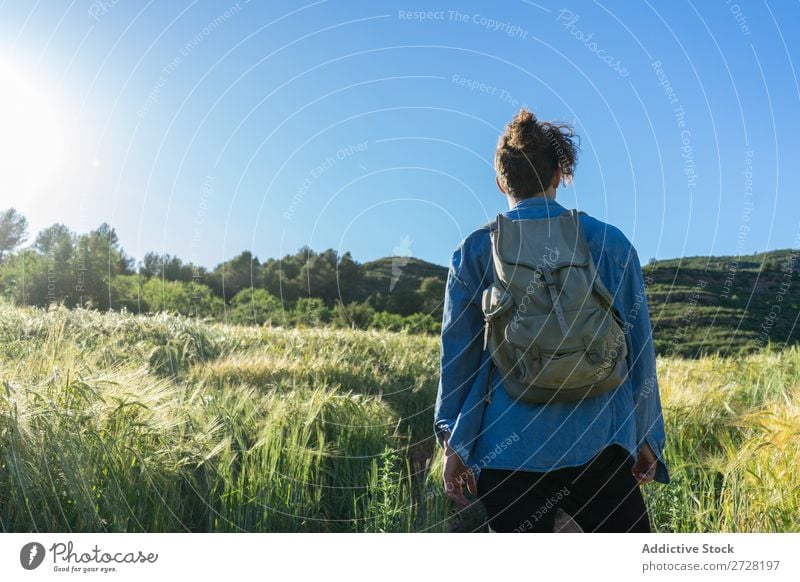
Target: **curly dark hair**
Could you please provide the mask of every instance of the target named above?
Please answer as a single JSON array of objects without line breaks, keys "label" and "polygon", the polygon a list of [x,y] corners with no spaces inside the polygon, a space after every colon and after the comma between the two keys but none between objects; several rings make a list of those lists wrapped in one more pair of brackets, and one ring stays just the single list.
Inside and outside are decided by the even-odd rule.
[{"label": "curly dark hair", "polygon": [[562,183],[568,183],[573,177],[579,149],[579,139],[570,125],[539,121],[532,112],[522,107],[505,129],[498,142],[495,157],[495,167],[499,183],[507,194],[517,199],[529,198],[545,191],[551,184],[555,170],[560,167]]}]

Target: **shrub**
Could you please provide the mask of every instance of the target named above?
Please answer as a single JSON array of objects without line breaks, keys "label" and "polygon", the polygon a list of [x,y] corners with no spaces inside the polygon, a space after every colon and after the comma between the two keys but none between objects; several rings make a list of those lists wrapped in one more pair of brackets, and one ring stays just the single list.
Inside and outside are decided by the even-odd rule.
[{"label": "shrub", "polygon": [[222,313],[223,304],[221,299],[213,295],[211,289],[204,285],[192,282],[164,281],[157,278],[151,278],[142,286],[142,298],[147,305],[150,312],[169,312],[190,316],[219,318]]},{"label": "shrub", "polygon": [[231,309],[227,312],[231,322],[238,324],[273,325],[285,324],[287,318],[285,310],[279,299],[263,289],[245,289],[236,294],[231,302]]},{"label": "shrub", "polygon": [[297,300],[295,307],[291,313],[291,322],[296,325],[307,326],[317,326],[329,322],[331,317],[330,311],[321,299],[317,298],[301,298]]}]

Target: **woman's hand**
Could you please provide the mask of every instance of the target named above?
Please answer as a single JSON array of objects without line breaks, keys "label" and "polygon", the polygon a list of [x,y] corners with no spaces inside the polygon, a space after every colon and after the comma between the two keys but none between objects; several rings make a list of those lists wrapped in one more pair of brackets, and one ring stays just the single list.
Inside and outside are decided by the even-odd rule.
[{"label": "woman's hand", "polygon": [[467,490],[474,496],[477,492],[475,476],[471,469],[467,468],[458,455],[449,445],[449,443],[445,443],[443,475],[444,487],[447,495],[459,505],[465,507],[470,504],[469,500],[464,496],[463,487],[466,483]]},{"label": "woman's hand", "polygon": [[656,472],[657,462],[657,458],[649,445],[646,443],[638,450],[637,459],[633,468],[633,475],[638,484],[641,485],[653,481]]}]

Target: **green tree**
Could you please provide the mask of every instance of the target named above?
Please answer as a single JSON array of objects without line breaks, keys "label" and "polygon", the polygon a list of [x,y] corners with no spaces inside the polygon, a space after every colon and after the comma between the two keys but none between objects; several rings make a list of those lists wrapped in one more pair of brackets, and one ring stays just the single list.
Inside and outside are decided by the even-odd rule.
[{"label": "green tree", "polygon": [[341,302],[337,302],[332,319],[332,323],[338,327],[361,329],[366,329],[370,326],[376,310],[366,301],[362,302],[352,302],[346,306]]},{"label": "green tree", "polygon": [[150,312],[167,312],[196,317],[207,317],[220,318],[223,306],[221,299],[215,296],[209,287],[201,284],[172,281],[166,281],[156,278],[151,278],[141,287],[141,297]]},{"label": "green tree", "polygon": [[269,293],[285,302],[292,303],[296,301],[301,295],[301,284],[299,278],[301,263],[295,255],[287,255],[282,259],[269,259],[262,265],[261,272],[260,286],[267,290]]},{"label": "green tree", "polygon": [[227,302],[244,289],[255,287],[260,278],[260,263],[257,257],[254,257],[250,251],[244,251],[232,259],[217,266],[208,276],[208,284],[217,296],[222,298]]},{"label": "green tree", "polygon": [[78,303],[78,295],[75,273],[73,269],[73,256],[76,237],[64,224],[55,224],[40,231],[31,248],[9,256],[2,267],[2,283],[5,295],[16,303],[46,307],[53,304],[63,304],[70,308]]},{"label": "green tree", "polygon": [[332,306],[339,295],[338,289],[337,272],[338,258],[336,252],[332,249],[317,253],[307,248],[307,259],[301,268],[299,276],[304,295],[319,298],[327,305]]},{"label": "green tree", "polygon": [[139,265],[139,273],[147,277],[158,277],[168,281],[198,282],[205,282],[206,274],[206,269],[202,267],[196,266],[191,263],[184,263],[179,257],[168,254],[160,255],[154,252],[147,252]]},{"label": "green tree", "polygon": [[75,234],[65,225],[60,223],[56,223],[40,231],[36,237],[33,247],[44,255],[66,246],[71,246],[75,239]]},{"label": "green tree", "polygon": [[330,311],[325,304],[320,298],[315,298],[304,297],[299,299],[291,313],[291,322],[297,325],[312,326],[318,326],[328,322],[330,319]]},{"label": "green tree", "polygon": [[135,275],[118,275],[113,278],[111,285],[111,308],[120,311],[124,309],[132,313],[144,313],[149,311],[148,305],[142,296],[142,289],[146,279],[137,274]]},{"label": "green tree", "polygon": [[404,323],[404,329],[417,333],[425,333],[438,334],[441,330],[441,325],[440,321],[436,319],[428,313],[417,313],[406,317]]},{"label": "green tree", "polygon": [[363,267],[353,260],[350,252],[346,252],[340,258],[337,265],[337,275],[338,301],[348,304],[363,298],[365,294],[364,289],[364,274]]},{"label": "green tree", "polygon": [[[72,268],[72,260],[77,238],[75,234],[63,224],[54,224],[39,232],[35,240],[33,247],[43,256],[46,267],[46,285],[46,304],[61,303],[69,307],[75,306],[78,302],[78,293],[76,289],[76,275]],[[42,294],[36,291],[36,295]]]},{"label": "green tree", "polygon": [[383,311],[381,312],[376,312],[372,319],[371,326],[380,329],[392,331],[401,331],[405,325],[405,321],[403,316],[399,314]]},{"label": "green tree", "polygon": [[442,278],[436,277],[426,277],[421,281],[418,293],[421,297],[422,309],[425,313],[436,314],[441,318],[441,310],[445,292],[445,282]]},{"label": "green tree", "polygon": [[404,285],[402,279],[385,299],[385,306],[388,311],[402,315],[409,315],[419,312],[423,310],[423,302],[421,297],[417,290]]},{"label": "green tree", "polygon": [[111,283],[115,276],[122,274],[133,274],[133,260],[125,255],[119,244],[118,236],[113,228],[104,223],[96,229],[78,237],[71,258],[70,265],[74,278],[74,289],[78,305],[93,307],[102,310],[107,310],[111,302]]},{"label": "green tree", "polygon": [[280,300],[263,289],[243,289],[231,300],[231,309],[228,313],[233,323],[239,324],[272,325],[285,323],[286,315]]},{"label": "green tree", "polygon": [[13,208],[10,208],[0,212],[0,264],[4,261],[5,255],[13,251],[20,245],[27,240],[28,232],[28,224],[27,219]]},{"label": "green tree", "polygon": [[47,307],[50,302],[48,290],[48,267],[46,258],[32,249],[25,249],[17,253],[9,256],[0,269],[0,284],[3,290],[3,295],[12,302],[18,305],[31,305],[41,307]]}]

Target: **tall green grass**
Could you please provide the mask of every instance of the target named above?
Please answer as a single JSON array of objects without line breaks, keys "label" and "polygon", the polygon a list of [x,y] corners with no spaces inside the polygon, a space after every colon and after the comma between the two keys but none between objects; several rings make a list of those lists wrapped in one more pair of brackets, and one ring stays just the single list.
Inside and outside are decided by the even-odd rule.
[{"label": "tall green grass", "polygon": [[667,454],[673,481],[668,487],[648,487],[647,501],[659,531],[692,532],[800,532],[800,362],[800,349],[794,346],[781,352],[768,350],[738,358],[709,357],[696,360],[669,359],[659,361],[659,376],[668,440]]},{"label": "tall green grass", "polygon": [[[441,491],[440,461],[430,433],[438,370],[438,339],[414,334],[322,329],[279,329],[229,326],[164,315],[148,317],[59,309],[45,311],[0,305],[0,531],[445,531],[464,526]],[[659,360],[659,367],[673,485],[644,488],[655,526],[659,531],[799,531],[800,471],[800,350],[791,349],[778,353],[766,352],[739,359]]]}]

